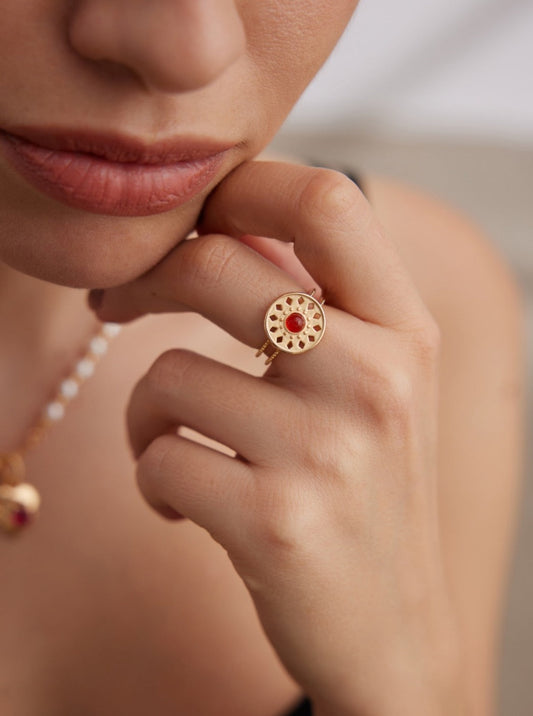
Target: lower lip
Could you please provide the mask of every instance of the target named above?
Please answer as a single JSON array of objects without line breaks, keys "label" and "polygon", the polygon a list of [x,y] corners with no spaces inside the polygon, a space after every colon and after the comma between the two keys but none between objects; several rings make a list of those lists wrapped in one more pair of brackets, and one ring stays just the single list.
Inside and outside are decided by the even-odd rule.
[{"label": "lower lip", "polygon": [[223,161],[225,152],[219,152],[204,158],[170,164],[155,165],[136,163],[114,162],[89,154],[48,149],[4,133],[0,137],[0,144],[6,157],[11,164],[30,184],[44,194],[72,207],[99,214],[119,216],[144,216],[166,212],[184,204],[205,189],[214,178]]}]

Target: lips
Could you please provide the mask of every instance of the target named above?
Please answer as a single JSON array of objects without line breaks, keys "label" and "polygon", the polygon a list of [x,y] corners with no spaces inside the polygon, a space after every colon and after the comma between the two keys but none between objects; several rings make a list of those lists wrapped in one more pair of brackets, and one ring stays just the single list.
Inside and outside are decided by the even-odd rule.
[{"label": "lips", "polygon": [[72,207],[95,213],[119,216],[142,216],[165,212],[182,205],[204,190],[215,177],[223,162],[226,154],[235,145],[193,138],[177,138],[148,144],[137,139],[117,135],[24,127],[22,130],[0,132],[0,148],[12,167],[37,190]]}]

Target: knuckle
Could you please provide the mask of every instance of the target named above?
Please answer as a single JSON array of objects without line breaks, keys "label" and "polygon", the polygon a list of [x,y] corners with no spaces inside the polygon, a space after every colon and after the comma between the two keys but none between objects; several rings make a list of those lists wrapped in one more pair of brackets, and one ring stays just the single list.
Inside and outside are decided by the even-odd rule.
[{"label": "knuckle", "polygon": [[153,395],[167,394],[170,388],[175,392],[179,387],[190,383],[191,379],[191,375],[196,365],[196,355],[191,351],[180,348],[167,350],[156,359],[143,380],[145,389]]},{"label": "knuckle", "polygon": [[301,215],[315,221],[322,221],[330,225],[344,218],[349,210],[351,217],[353,208],[361,208],[365,201],[361,192],[354,182],[343,174],[334,170],[320,169],[313,172],[302,192],[300,198],[300,205]]},{"label": "knuckle", "polygon": [[220,282],[233,264],[233,260],[239,249],[239,244],[229,237],[215,234],[198,238],[187,242],[187,250],[182,253],[182,264],[183,274],[194,286],[199,284],[203,287],[212,287]]},{"label": "knuckle", "polygon": [[403,432],[408,429],[411,422],[415,405],[415,393],[413,381],[409,373],[395,366],[391,366],[386,370],[382,370],[373,378],[373,407],[379,423]]},{"label": "knuckle", "polygon": [[[137,464],[136,476],[137,484],[144,498],[153,506],[158,506],[161,502],[161,497],[158,493],[157,489],[162,483],[168,471],[171,460],[174,456],[176,445],[175,439],[169,435],[163,435],[158,437],[150,443],[140,457]],[[174,470],[175,460],[172,460]]]},{"label": "knuckle", "polygon": [[442,340],[441,332],[437,323],[434,319],[430,318],[420,327],[415,331],[413,336],[414,352],[415,356],[422,364],[431,366],[438,362],[441,350]]},{"label": "knuckle", "polygon": [[320,514],[315,499],[314,504],[310,494],[302,487],[297,475],[290,488],[285,485],[284,489],[262,495],[254,509],[255,519],[255,542],[260,545],[261,551],[282,562],[296,560],[309,541],[309,536],[315,534],[320,523]]}]

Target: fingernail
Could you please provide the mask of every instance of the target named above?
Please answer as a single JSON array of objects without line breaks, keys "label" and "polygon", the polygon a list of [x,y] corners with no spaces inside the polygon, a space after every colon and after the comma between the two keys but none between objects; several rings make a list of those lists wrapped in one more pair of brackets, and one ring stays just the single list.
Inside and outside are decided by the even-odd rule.
[{"label": "fingernail", "polygon": [[99,308],[103,300],[104,294],[104,289],[94,289],[89,292],[88,297],[88,303],[90,308],[95,311]]}]

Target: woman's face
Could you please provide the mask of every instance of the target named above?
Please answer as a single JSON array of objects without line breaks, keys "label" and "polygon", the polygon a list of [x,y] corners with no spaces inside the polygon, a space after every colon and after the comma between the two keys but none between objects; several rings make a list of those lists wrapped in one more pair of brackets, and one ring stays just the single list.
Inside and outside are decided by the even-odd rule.
[{"label": "woman's face", "polygon": [[254,156],[268,143],[309,81],[327,57],[357,4],[357,0],[109,0],[3,0],[0,30],[0,259],[17,269],[54,282],[83,287],[106,287],[126,282],[148,270],[193,228],[207,193],[236,165]]}]

